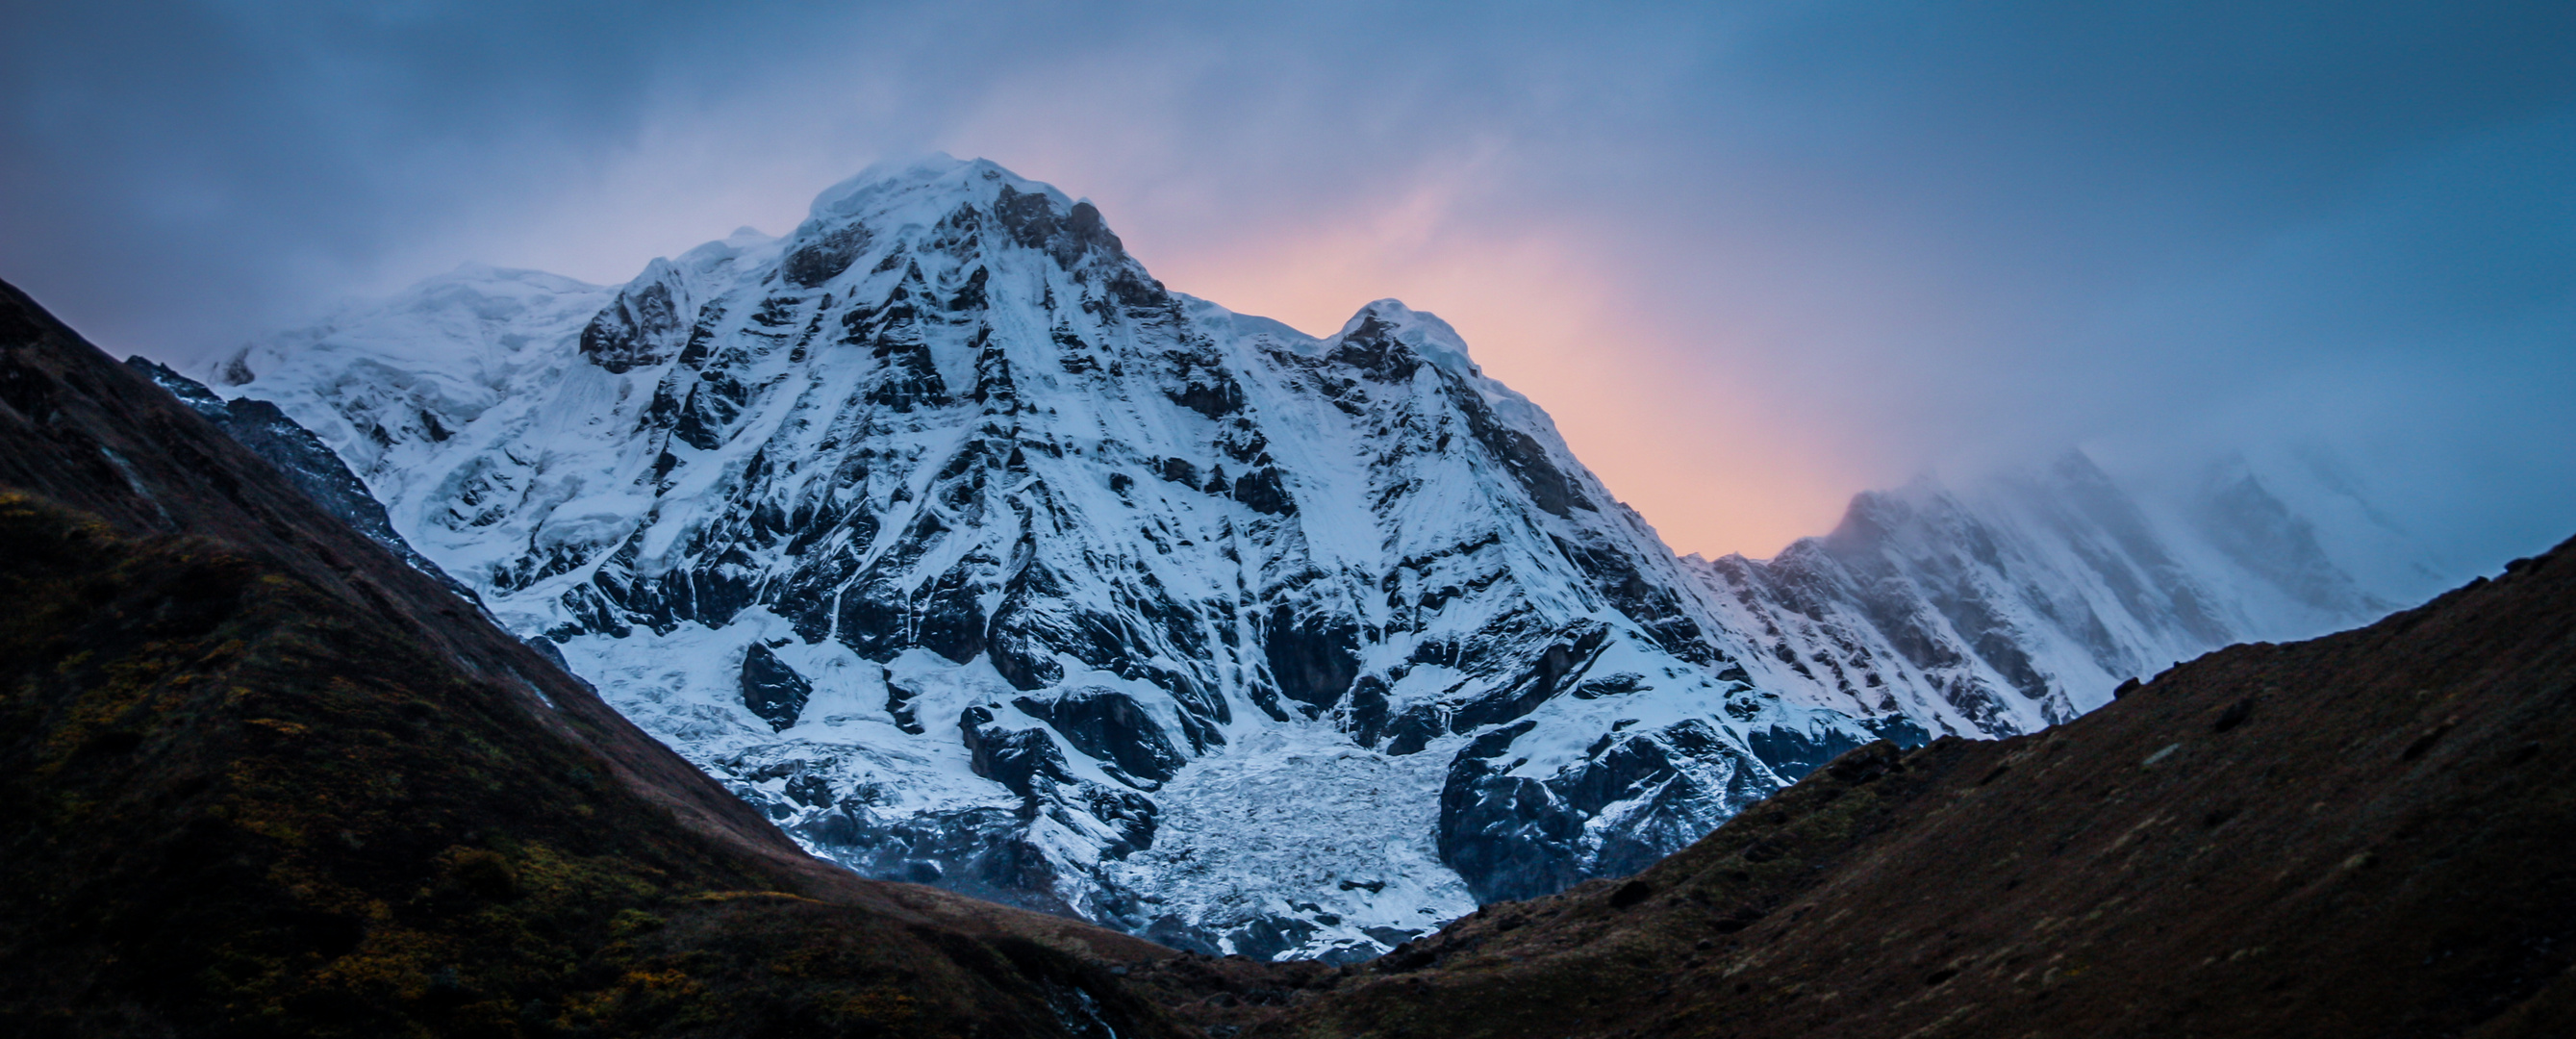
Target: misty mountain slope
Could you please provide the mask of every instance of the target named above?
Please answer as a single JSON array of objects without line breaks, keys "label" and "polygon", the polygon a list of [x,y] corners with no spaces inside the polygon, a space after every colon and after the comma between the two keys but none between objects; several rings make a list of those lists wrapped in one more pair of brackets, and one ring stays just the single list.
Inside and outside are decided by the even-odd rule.
[{"label": "misty mountain slope", "polygon": [[1483,375],[1448,325],[1389,299],[1322,339],[1168,291],[1128,255],[1093,207],[981,161],[874,169],[825,192],[787,238],[738,231],[607,290],[531,272],[469,268],[244,351],[209,372],[220,392],[273,401],[344,455],[419,550],[474,587],[514,630],[551,639],[611,703],[763,808],[813,850],[861,870],[1104,921],[1187,947],[1261,954],[1366,955],[1494,898],[1526,896],[1644,867],[1835,754],[1883,736],[2024,732],[2106,695],[2105,670],[2031,668],[2038,682],[1953,679],[1940,662],[1911,664],[1868,606],[1792,619],[1785,562],[1733,583],[1679,560],[1573,456],[1536,405]]},{"label": "misty mountain slope", "polygon": [[2429,599],[2457,582],[2453,570],[2377,505],[2359,477],[2330,452],[2311,447],[2251,458],[2241,452],[2231,453],[2193,474],[2190,492],[2173,497],[2184,503],[2176,521],[2199,532],[2201,540],[2240,569],[2262,575],[2281,596],[2258,623],[2297,628],[2353,612],[2386,612],[2385,602],[2412,603]]},{"label": "misty mountain slope", "polygon": [[1735,556],[1690,562],[1736,625],[1774,640],[1773,652],[1802,678],[1893,709],[1901,689],[1926,692],[1970,715],[1975,733],[2035,732],[2108,702],[2113,686],[2232,642],[2304,637],[2378,617],[2395,605],[2365,590],[2319,547],[2315,526],[2274,496],[2270,479],[2236,460],[2213,470],[2175,516],[2145,509],[2081,452],[2071,452],[2047,467],[2005,473],[1955,491],[1925,478],[1898,490],[1859,494],[1831,535],[1801,540],[1767,562]]}]

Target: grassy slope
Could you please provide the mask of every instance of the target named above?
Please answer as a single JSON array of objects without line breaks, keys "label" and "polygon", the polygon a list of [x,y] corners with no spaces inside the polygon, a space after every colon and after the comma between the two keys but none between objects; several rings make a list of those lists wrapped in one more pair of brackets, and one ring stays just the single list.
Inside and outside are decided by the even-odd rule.
[{"label": "grassy slope", "polygon": [[2368,628],[2295,645],[2239,645],[2177,668],[2097,713],[2046,733],[1988,744],[1949,740],[1901,756],[1885,745],[1858,751],[1629,882],[1593,884],[1552,898],[1489,907],[1422,944],[1317,985],[1251,1031],[1261,1036],[1721,1036],[2576,1035],[2576,541],[2550,554]]},{"label": "grassy slope", "polygon": [[0,662],[0,1032],[16,1035],[1026,1035],[1172,1032],[1162,1012],[1122,990],[1108,973],[1169,951],[1076,923],[988,906],[925,888],[871,883],[812,861],[734,799],[453,597],[293,494],[281,478],[184,409],[0,286]]}]

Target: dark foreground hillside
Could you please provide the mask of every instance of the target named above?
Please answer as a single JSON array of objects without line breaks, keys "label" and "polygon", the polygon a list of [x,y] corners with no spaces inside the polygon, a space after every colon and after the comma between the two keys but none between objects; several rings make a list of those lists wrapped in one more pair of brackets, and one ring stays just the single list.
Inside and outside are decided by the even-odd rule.
[{"label": "dark foreground hillside", "polygon": [[606,708],[585,687],[485,621],[475,609],[305,500],[281,477],[159,389],[78,339],[13,289],[0,285],[0,988],[0,1035],[55,1035],[1159,1035],[1175,1027],[1109,973],[1170,951],[1069,921],[1002,909],[925,888],[869,882],[811,860],[747,807]]},{"label": "dark foreground hillside", "polygon": [[2370,627],[2301,644],[2236,646],[2174,669],[2103,710],[2043,734],[1988,743],[1947,740],[1904,754],[1885,743],[1853,753],[1627,883],[1597,883],[1533,902],[1498,904],[1355,972],[1307,976],[1285,1011],[1233,1010],[1258,1036],[1519,1037],[2576,1036],[2576,541]]}]

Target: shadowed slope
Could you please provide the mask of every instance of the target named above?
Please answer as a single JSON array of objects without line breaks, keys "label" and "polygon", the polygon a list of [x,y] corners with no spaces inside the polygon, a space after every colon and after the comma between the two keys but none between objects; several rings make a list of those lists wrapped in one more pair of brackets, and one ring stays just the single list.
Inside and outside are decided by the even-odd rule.
[{"label": "shadowed slope", "polygon": [[2576,1035],[2576,719],[2576,541],[2372,627],[2295,645],[2239,645],[2174,669],[2104,709],[2042,734],[1982,744],[1948,739],[1907,754],[1883,744],[1856,751],[1634,879],[1496,906],[1325,986],[1255,1032],[1267,1036],[1691,1036]]},{"label": "shadowed slope", "polygon": [[0,644],[0,942],[0,1029],[15,1034],[1106,1034],[1162,1034],[1161,1017],[1108,982],[1106,963],[1168,954],[1124,936],[914,887],[865,881],[811,859],[735,798],[609,710],[584,686],[300,495],[283,478],[156,387],[99,353],[11,288],[0,286]]}]

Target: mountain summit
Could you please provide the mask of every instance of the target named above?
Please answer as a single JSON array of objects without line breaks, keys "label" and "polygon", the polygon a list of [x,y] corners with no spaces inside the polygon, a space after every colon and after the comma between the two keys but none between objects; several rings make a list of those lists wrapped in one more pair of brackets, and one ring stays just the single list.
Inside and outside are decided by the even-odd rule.
[{"label": "mountain summit", "polygon": [[2047,478],[2086,496],[2078,506],[1993,508],[1935,491],[1859,504],[1843,533],[1770,563],[1681,561],[1571,453],[1538,406],[1482,373],[1446,322],[1382,299],[1324,339],[1169,291],[1131,257],[1095,207],[987,162],[939,159],[874,169],[828,190],[785,238],[741,234],[662,260],[613,290],[526,271],[466,270],[241,351],[207,373],[223,394],[269,399],[332,445],[375,493],[405,540],[475,590],[509,627],[550,644],[613,705],[764,809],[810,849],[860,871],[1078,915],[1201,951],[1350,958],[1375,954],[1475,907],[1642,868],[1843,751],[1877,740],[2023,733],[2108,701],[2112,682],[2254,632],[2226,595],[2237,571],[2195,569],[2084,462]]}]

